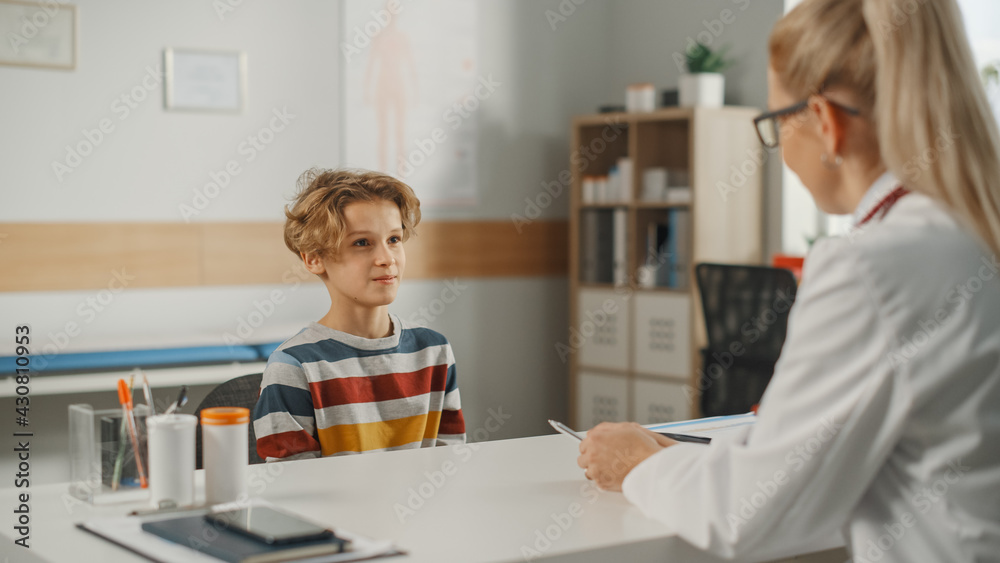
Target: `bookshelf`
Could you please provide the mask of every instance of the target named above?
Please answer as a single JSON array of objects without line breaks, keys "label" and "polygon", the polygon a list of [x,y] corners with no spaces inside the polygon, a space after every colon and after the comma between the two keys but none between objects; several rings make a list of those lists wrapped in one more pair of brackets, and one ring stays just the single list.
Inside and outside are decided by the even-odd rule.
[{"label": "bookshelf", "polygon": [[[762,170],[764,154],[752,126],[755,108],[724,107],[720,108],[668,108],[641,114],[616,113],[578,116],[572,120],[570,170],[572,174],[570,212],[570,331],[567,343],[560,351],[570,366],[570,413],[573,427],[587,430],[600,422],[634,420],[644,425],[698,417],[698,376],[705,339],[700,300],[694,278],[694,266],[701,262],[760,264],[762,257]],[[664,169],[668,188],[661,194],[662,183],[655,180],[658,169]]]}]

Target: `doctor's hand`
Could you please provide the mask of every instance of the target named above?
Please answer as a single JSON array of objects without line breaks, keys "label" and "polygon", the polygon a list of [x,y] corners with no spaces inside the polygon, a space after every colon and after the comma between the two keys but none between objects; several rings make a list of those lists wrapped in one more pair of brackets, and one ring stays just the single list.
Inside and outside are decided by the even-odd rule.
[{"label": "doctor's hand", "polygon": [[585,477],[594,481],[601,490],[620,491],[623,480],[634,467],[652,455],[678,442],[643,428],[638,423],[602,423],[586,433],[586,437],[580,444],[580,455],[577,461],[579,466],[585,470]]}]

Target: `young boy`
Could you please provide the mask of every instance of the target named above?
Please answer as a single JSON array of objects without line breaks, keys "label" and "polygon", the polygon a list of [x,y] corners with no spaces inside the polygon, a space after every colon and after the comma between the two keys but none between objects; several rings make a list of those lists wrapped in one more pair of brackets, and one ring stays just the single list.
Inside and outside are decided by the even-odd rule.
[{"label": "young boy", "polygon": [[285,243],[326,286],[332,302],[328,313],[282,344],[271,355],[264,373],[254,419],[258,454],[268,462],[273,461],[456,444],[465,442],[465,427],[456,380],[454,355],[446,338],[433,330],[411,326],[386,310],[396,297],[405,264],[404,244],[420,219],[419,202],[408,185],[381,173],[313,169],[299,177],[297,195],[290,209],[286,208]]}]

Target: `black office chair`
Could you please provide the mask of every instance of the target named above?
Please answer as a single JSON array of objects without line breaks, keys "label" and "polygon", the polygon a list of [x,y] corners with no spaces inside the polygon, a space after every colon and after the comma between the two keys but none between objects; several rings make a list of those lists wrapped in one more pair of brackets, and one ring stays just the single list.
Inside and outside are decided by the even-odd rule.
[{"label": "black office chair", "polygon": [[250,464],[257,464],[265,462],[257,455],[256,444],[256,438],[252,418],[253,412],[259,397],[260,386],[262,379],[262,373],[257,373],[234,378],[219,385],[214,389],[202,400],[194,414],[199,420],[196,432],[196,467],[199,469],[203,468],[202,448],[202,430],[200,420],[200,413],[202,409],[221,406],[232,407],[245,407],[251,411],[251,420],[249,424],[249,434],[248,451]]},{"label": "black office chair", "polygon": [[785,339],[789,310],[795,298],[797,283],[791,271],[777,268],[704,263],[696,265],[696,276],[701,298],[707,335],[707,347],[702,349],[701,408],[703,417],[746,413],[759,402],[773,373]]}]

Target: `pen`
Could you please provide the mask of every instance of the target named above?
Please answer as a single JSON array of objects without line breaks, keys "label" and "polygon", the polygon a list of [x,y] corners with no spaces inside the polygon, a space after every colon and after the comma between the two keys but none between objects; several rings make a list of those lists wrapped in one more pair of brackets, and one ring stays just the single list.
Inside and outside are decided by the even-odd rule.
[{"label": "pen", "polygon": [[[683,442],[707,444],[711,443],[711,438],[706,437],[664,432],[656,432],[659,434],[679,442]],[[547,422],[556,430],[561,433],[582,441],[584,437],[560,422],[551,419]]]},{"label": "pen", "polygon": [[151,393],[151,391],[146,374],[143,371],[142,376],[143,381],[142,381],[144,397],[147,405],[149,408],[149,416],[155,415],[155,409]]},{"label": "pen", "polygon": [[583,440],[583,436],[568,427],[560,422],[550,419],[548,421],[551,426],[556,430],[561,433],[581,441]]},{"label": "pen", "polygon": [[111,482],[112,491],[117,491],[121,480],[121,475],[123,466],[125,450],[125,442],[128,436],[127,423],[126,417],[124,415],[121,419],[119,436],[118,441],[118,449],[113,470],[112,483]]},{"label": "pen", "polygon": [[139,446],[138,434],[132,406],[132,398],[128,386],[123,379],[119,379],[118,386],[119,400],[122,407],[123,418],[127,421],[130,439],[133,447],[137,469],[140,481],[141,488],[147,488],[148,484],[142,462],[142,458]]}]

